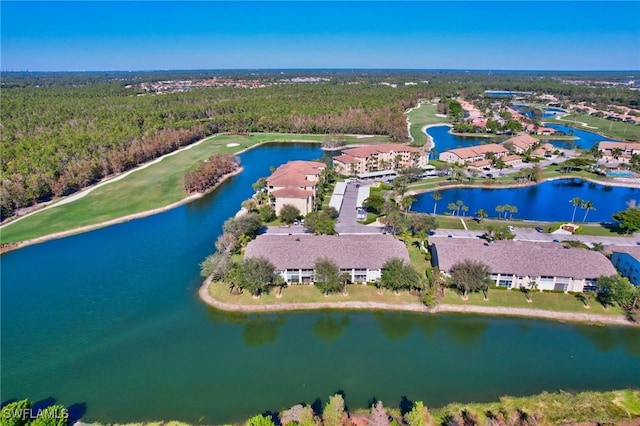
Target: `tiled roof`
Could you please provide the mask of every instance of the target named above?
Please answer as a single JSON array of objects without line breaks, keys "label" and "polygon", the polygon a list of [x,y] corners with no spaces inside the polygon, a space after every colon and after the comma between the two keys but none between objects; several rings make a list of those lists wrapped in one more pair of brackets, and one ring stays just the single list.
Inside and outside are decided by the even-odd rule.
[{"label": "tiled roof", "polygon": [[320,235],[274,235],[264,234],[259,236],[254,240],[249,242],[245,251],[245,257],[265,257],[279,270],[299,268],[306,269],[312,269],[316,260],[320,258],[328,258],[332,260],[341,268],[357,268],[380,269],[387,260],[393,257],[398,257],[409,263],[408,251],[404,244],[390,235],[342,235],[338,236]]},{"label": "tiled roof", "polygon": [[491,160],[485,159],[476,161],[473,162],[468,164],[469,167],[479,167],[477,168],[488,166],[492,164]]},{"label": "tiled roof", "polygon": [[315,186],[316,182],[307,180],[304,174],[299,173],[292,171],[288,172],[282,172],[278,174],[275,174],[267,178],[268,185],[273,186],[280,186],[303,187],[308,187]]},{"label": "tiled roof", "polygon": [[527,134],[520,134],[507,140],[503,143],[512,143],[513,145],[525,150],[529,148],[539,142],[539,140]]},{"label": "tiled roof", "polygon": [[640,150],[640,143],[619,142],[607,141],[603,141],[598,144],[599,149],[604,150],[610,150],[614,149],[619,148],[623,150]]},{"label": "tiled roof", "polygon": [[487,144],[468,147],[463,148],[459,148],[446,151],[447,152],[452,153],[462,159],[472,158],[481,155],[485,155],[490,152],[492,152],[496,154],[500,153],[504,153],[508,151],[504,146],[497,144],[493,143],[491,144]]},{"label": "tiled roof", "polygon": [[466,239],[432,238],[431,241],[436,250],[439,267],[441,271],[449,271],[454,264],[465,259],[480,261],[488,265],[493,273],[500,273],[534,277],[543,276],[569,277],[578,279],[591,278],[596,278],[603,275],[613,275],[617,273],[610,261],[602,254],[598,252],[579,248],[566,248],[562,243],[547,243],[516,241],[498,241],[491,243],[478,239]]},{"label": "tiled roof", "polygon": [[514,161],[522,160],[522,157],[518,155],[508,155],[501,158],[504,163],[508,163]]},{"label": "tiled roof", "polygon": [[313,192],[309,190],[304,190],[299,188],[293,187],[288,187],[284,188],[272,192],[272,195],[278,198],[296,198],[305,199],[313,195]]},{"label": "tiled roof", "polygon": [[424,151],[419,148],[401,144],[378,144],[376,145],[367,145],[359,147],[348,149],[343,151],[343,154],[349,155],[353,157],[367,157],[373,154],[377,153],[404,152],[408,152],[423,153]]},{"label": "tiled roof", "polygon": [[606,251],[610,253],[624,253],[628,254],[633,257],[636,261],[640,261],[640,246],[623,246],[611,245],[606,247]]},{"label": "tiled roof", "polygon": [[358,163],[361,161],[350,155],[349,155],[344,154],[333,157],[333,160],[339,162],[348,164],[353,163]]}]

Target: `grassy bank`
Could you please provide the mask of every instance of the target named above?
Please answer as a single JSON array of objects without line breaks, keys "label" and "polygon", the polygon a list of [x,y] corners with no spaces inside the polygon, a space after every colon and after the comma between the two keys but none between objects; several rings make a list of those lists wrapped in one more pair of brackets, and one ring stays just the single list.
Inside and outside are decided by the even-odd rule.
[{"label": "grassy bank", "polygon": [[460,305],[468,305],[517,308],[538,309],[562,312],[569,312],[611,315],[622,315],[625,313],[618,307],[611,307],[606,310],[596,301],[592,299],[590,302],[590,309],[586,309],[581,301],[573,295],[561,293],[548,293],[536,291],[531,294],[532,302],[527,302],[526,297],[523,293],[518,290],[502,290],[490,289],[488,293],[489,300],[485,301],[482,293],[471,293],[467,301],[463,300],[459,294],[452,290],[447,290],[441,303]]},{"label": "grassy bank", "polygon": [[428,141],[428,137],[422,130],[423,126],[443,123],[447,123],[451,120],[445,117],[436,117],[437,110],[437,106],[426,102],[421,104],[407,113],[408,120],[410,124],[409,127],[410,136],[414,139],[412,145],[419,146],[425,145]]},{"label": "grassy bank", "polygon": [[[287,287],[283,290],[280,298],[277,297],[278,290],[274,289],[258,298],[252,297],[248,292],[238,295],[229,293],[228,287],[224,283],[214,282],[207,289],[208,295],[217,301],[227,304],[251,307],[267,306],[277,304],[281,305],[307,303],[315,303],[319,304],[328,303],[353,302],[379,303],[389,305],[389,309],[413,308],[422,306],[419,299],[407,291],[403,291],[398,294],[386,290],[381,294],[375,287],[357,284],[347,285],[348,296],[341,293],[325,296],[315,287],[307,285],[295,285]],[[466,302],[453,290],[447,290],[445,296],[440,302],[449,305],[533,309],[557,312],[579,313],[583,314],[622,315],[623,311],[618,307],[611,307],[606,310],[595,300],[591,300],[590,309],[586,309],[581,301],[572,294],[533,292],[532,297],[532,302],[527,302],[525,295],[518,290],[489,290],[489,300],[485,301],[482,293],[471,293]],[[415,259],[411,255],[414,266]]]},{"label": "grassy bank", "polygon": [[[548,119],[547,122],[552,123],[559,123],[568,125],[580,129],[599,133],[612,138],[626,140],[640,141],[640,126],[622,122],[617,122],[589,115],[572,112],[569,114],[561,117],[557,116],[553,119]],[[580,123],[585,123],[590,127],[585,127]]]},{"label": "grassy bank", "polygon": [[[326,135],[272,134],[256,134],[249,136],[223,135],[207,138],[201,143],[181,151],[143,169],[134,172],[119,180],[97,188],[81,199],[40,212],[4,227],[0,234],[0,242],[5,243],[19,242],[81,227],[100,223],[129,215],[163,207],[178,202],[189,195],[182,189],[182,178],[186,172],[195,168],[199,162],[218,152],[236,153],[262,143],[271,142],[322,142]],[[362,137],[345,136],[347,144],[382,142],[389,141],[387,136]],[[231,143],[239,146],[227,147]]]}]

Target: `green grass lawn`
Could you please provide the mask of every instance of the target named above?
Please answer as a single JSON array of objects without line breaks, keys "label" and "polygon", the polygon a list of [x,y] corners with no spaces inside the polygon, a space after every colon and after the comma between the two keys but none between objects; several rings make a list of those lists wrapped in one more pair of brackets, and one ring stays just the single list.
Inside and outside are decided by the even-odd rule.
[{"label": "green grass lawn", "polygon": [[[616,122],[602,118],[596,117],[586,114],[581,114],[573,112],[568,115],[547,120],[550,123],[559,123],[569,125],[576,128],[603,134],[610,137],[625,140],[640,141],[640,125],[635,125],[628,123],[620,122]],[[582,122],[591,127],[585,127],[580,124]]]},{"label": "green grass lawn", "polygon": [[355,301],[362,302],[379,302],[383,303],[404,305],[409,304],[419,304],[420,302],[417,297],[406,292],[401,292],[397,295],[392,292],[385,290],[381,295],[375,287],[359,284],[352,284],[347,286],[347,297],[340,293],[324,296],[318,288],[308,285],[294,285],[284,288],[281,298],[277,298],[277,289],[272,289],[269,294],[264,294],[257,298],[253,298],[247,291],[240,295],[230,295],[227,286],[222,283],[213,283],[209,288],[209,292],[211,296],[220,301],[228,303],[256,306],[261,305],[267,305],[277,303],[315,303]]},{"label": "green grass lawn", "polygon": [[439,425],[447,414],[454,414],[466,410],[478,419],[479,424],[485,424],[489,412],[496,414],[503,410],[512,413],[522,410],[528,414],[540,413],[543,417],[545,422],[539,424],[571,424],[581,422],[605,421],[606,425],[610,421],[638,418],[640,414],[640,391],[631,389],[606,392],[584,392],[573,394],[568,392],[550,393],[545,392],[537,395],[522,397],[501,396],[500,401],[485,403],[471,403],[465,404],[453,403],[433,411],[434,418]]},{"label": "green grass lawn", "polygon": [[489,290],[489,300],[485,301],[482,293],[470,293],[468,301],[464,301],[456,291],[447,289],[445,297],[441,301],[441,303],[461,305],[472,305],[496,307],[504,307],[538,309],[554,311],[576,312],[589,314],[622,315],[623,311],[617,307],[611,307],[606,310],[596,300],[591,300],[590,305],[592,309],[586,309],[581,301],[577,299],[574,295],[561,293],[545,293],[537,291],[532,293],[532,303],[527,302],[525,295],[518,290],[494,290]]},{"label": "green grass lawn", "polygon": [[412,145],[419,146],[425,145],[428,141],[427,135],[420,129],[426,125],[445,123],[449,123],[449,118],[436,116],[437,110],[437,105],[424,102],[418,107],[407,113],[410,124],[410,134],[413,139]]},{"label": "green grass lawn", "polygon": [[[323,142],[325,135],[273,134],[256,134],[251,136],[223,135],[209,138],[200,144],[163,160],[142,170],[136,171],[122,179],[96,189],[82,199],[41,212],[12,224],[2,229],[0,239],[2,243],[18,242],[58,232],[95,224],[128,215],[166,206],[179,201],[188,196],[182,188],[182,178],[186,172],[195,168],[199,162],[218,152],[235,153],[265,142]],[[354,136],[346,136],[347,143],[382,142],[389,141],[387,136],[376,136],[372,138],[358,138]],[[238,143],[238,147],[226,147],[230,143]]]}]

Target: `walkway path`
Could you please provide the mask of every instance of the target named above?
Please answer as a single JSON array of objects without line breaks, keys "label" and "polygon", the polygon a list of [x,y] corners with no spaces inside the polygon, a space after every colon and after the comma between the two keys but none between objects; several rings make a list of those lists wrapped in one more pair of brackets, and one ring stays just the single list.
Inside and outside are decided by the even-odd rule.
[{"label": "walkway path", "polygon": [[212,280],[208,277],[203,283],[198,292],[200,299],[207,304],[220,310],[238,312],[263,312],[317,310],[338,309],[369,310],[385,310],[419,312],[432,314],[439,313],[467,313],[487,315],[525,317],[592,324],[601,324],[639,327],[640,323],[632,323],[622,315],[605,315],[597,314],[551,311],[536,309],[500,307],[488,307],[476,305],[439,304],[435,309],[430,309],[420,303],[408,304],[392,304],[377,302],[363,302],[353,301],[306,303],[276,303],[261,305],[253,305],[237,304],[222,302],[212,297],[208,290]]}]

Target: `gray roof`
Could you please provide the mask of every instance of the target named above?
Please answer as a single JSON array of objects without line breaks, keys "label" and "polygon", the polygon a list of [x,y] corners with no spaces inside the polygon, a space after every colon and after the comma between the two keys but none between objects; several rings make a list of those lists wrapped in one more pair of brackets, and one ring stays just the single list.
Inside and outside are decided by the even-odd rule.
[{"label": "gray roof", "polygon": [[616,274],[616,270],[608,259],[602,253],[578,248],[566,248],[562,243],[548,243],[517,241],[498,241],[489,244],[479,239],[456,239],[432,238],[431,241],[437,255],[438,265],[441,271],[448,272],[455,263],[466,259],[481,261],[489,266],[492,273],[512,274],[520,276],[528,276],[532,277],[543,276],[569,277],[577,279],[596,278],[603,275],[607,276]]},{"label": "gray roof", "polygon": [[611,254],[616,253],[624,253],[628,254],[632,257],[637,261],[640,261],[640,246],[628,246],[610,245],[605,248],[605,251],[611,253]]},{"label": "gray roof", "polygon": [[387,234],[373,235],[342,235],[338,236],[320,235],[274,235],[264,234],[249,242],[245,251],[245,257],[265,257],[279,270],[300,268],[305,269],[312,269],[316,260],[323,257],[331,259],[342,269],[356,268],[381,269],[383,264],[392,257],[398,257],[409,263],[408,251],[404,243]]}]

